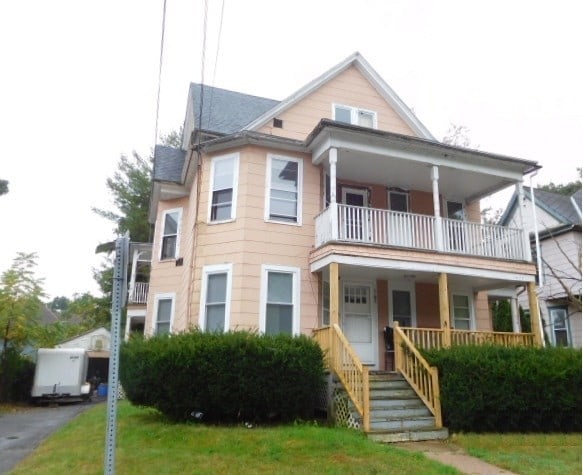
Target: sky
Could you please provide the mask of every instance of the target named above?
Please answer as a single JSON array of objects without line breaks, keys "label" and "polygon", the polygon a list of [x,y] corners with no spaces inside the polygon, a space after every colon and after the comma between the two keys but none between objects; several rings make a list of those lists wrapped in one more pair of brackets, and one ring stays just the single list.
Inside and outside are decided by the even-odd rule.
[{"label": "sky", "polygon": [[[458,0],[310,0],[207,0],[192,0],[167,0],[157,136],[176,130],[183,124],[189,82],[197,82],[278,100],[282,99],[358,50],[438,139],[443,138],[452,123],[467,127],[471,145],[482,150],[536,161],[543,167],[532,180],[534,185],[575,181],[583,150],[583,27],[583,5],[580,1]],[[102,0],[98,3],[75,0],[22,0],[0,4],[0,141],[0,179],[10,180],[10,192],[0,198],[0,273],[9,268],[17,252],[38,253],[37,275],[43,279],[47,299],[89,292],[100,294],[91,272],[104,258],[94,253],[97,244],[115,239],[114,225],[92,212],[93,207],[115,210],[105,182],[115,171],[120,155],[135,152],[148,157],[155,142],[163,0]],[[493,203],[501,208],[508,194],[503,193]]]}]

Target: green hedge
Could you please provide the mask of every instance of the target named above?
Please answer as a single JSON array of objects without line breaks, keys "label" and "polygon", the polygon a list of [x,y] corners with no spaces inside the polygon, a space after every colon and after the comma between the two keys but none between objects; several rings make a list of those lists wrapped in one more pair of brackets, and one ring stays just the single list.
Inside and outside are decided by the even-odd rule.
[{"label": "green hedge", "polygon": [[27,357],[23,356],[17,351],[8,347],[6,354],[0,354],[0,402],[22,402],[30,400],[34,376],[35,364]]},{"label": "green hedge", "polygon": [[195,413],[201,412],[205,421],[222,422],[247,421],[258,422],[278,420],[285,421],[312,416],[314,399],[321,387],[324,372],[322,351],[315,341],[304,336],[264,336],[249,332],[207,333],[193,331],[186,333],[142,339],[132,339],[122,345],[120,355],[120,380],[128,398],[133,404],[154,407],[173,420],[192,420]]},{"label": "green hedge", "polygon": [[424,352],[430,364],[438,367],[442,408],[445,426],[454,431],[491,432],[562,432],[581,431],[582,403],[581,399],[582,377],[582,351],[570,348],[508,348],[497,346],[460,346],[449,349],[435,350]]}]

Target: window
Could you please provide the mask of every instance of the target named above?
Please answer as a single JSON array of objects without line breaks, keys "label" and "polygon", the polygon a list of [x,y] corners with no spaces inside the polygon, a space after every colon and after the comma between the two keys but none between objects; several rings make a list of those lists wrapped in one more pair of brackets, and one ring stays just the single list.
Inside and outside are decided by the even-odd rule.
[{"label": "window", "polygon": [[392,316],[393,322],[398,322],[399,326],[406,327],[412,327],[413,318],[413,314],[411,302],[411,292],[404,290],[392,290]]},{"label": "window", "polygon": [[154,334],[159,335],[171,333],[172,319],[174,312],[174,304],[175,294],[160,294],[155,296],[155,313],[156,319],[154,327]]},{"label": "window", "polygon": [[277,266],[263,266],[262,271],[261,302],[261,313],[260,330],[269,335],[273,335],[282,333],[291,335],[299,333],[299,281],[300,269]]},{"label": "window", "polygon": [[333,107],[333,119],[337,121],[369,128],[377,128],[377,116],[376,112],[370,111],[349,106],[334,104]]},{"label": "window", "polygon": [[179,242],[178,240],[180,228],[180,222],[182,210],[181,209],[165,210],[163,217],[163,229],[160,258],[162,260],[169,259],[173,259],[177,257],[179,250]]},{"label": "window", "polygon": [[201,292],[201,298],[199,318],[199,327],[207,331],[214,332],[221,332],[229,330],[230,310],[230,304],[232,264],[225,264],[223,265],[212,265],[203,267],[203,278]]},{"label": "window", "polygon": [[451,219],[460,220],[464,220],[465,216],[464,214],[463,203],[454,201],[446,201],[447,217]]},{"label": "window", "polygon": [[471,330],[471,317],[470,300],[469,296],[465,295],[453,295],[452,298],[453,326],[456,329],[467,330]]},{"label": "window", "polygon": [[409,212],[409,195],[407,192],[399,191],[395,191],[391,190],[389,193],[389,209],[393,211],[404,212]]},{"label": "window", "polygon": [[268,160],[266,204],[266,220],[294,224],[301,224],[302,204],[302,180],[303,162],[299,159],[269,155]]},{"label": "window", "polygon": [[553,344],[556,346],[570,346],[570,339],[567,314],[567,308],[562,307],[549,308],[550,317],[552,328],[552,332]]},{"label": "window", "polygon": [[330,325],[330,285],[328,281],[322,281],[322,326],[326,326]]},{"label": "window", "polygon": [[239,154],[219,157],[214,158],[211,163],[211,181],[209,203],[209,222],[220,222],[229,221],[235,219],[236,209],[236,202],[238,178]]}]

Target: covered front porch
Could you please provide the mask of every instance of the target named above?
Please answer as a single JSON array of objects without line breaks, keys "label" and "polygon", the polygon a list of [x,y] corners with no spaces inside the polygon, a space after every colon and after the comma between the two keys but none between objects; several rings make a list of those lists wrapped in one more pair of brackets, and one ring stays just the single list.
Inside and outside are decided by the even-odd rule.
[{"label": "covered front porch", "polygon": [[[524,286],[529,296],[530,315],[539,316],[535,289],[533,265],[524,263],[520,265],[508,263],[502,270],[492,271],[484,262],[484,269],[471,269],[446,263],[425,265],[421,262],[398,263],[389,258],[360,258],[357,265],[354,256],[341,255],[338,248],[336,254],[313,254],[312,270],[319,272],[321,284],[321,326],[314,331],[314,336],[325,352],[328,366],[339,378],[362,418],[365,432],[370,421],[369,372],[376,370],[395,371],[404,377],[435,417],[437,428],[442,425],[437,369],[430,366],[418,350],[430,348],[445,348],[456,345],[489,344],[534,346],[542,344],[539,318],[532,318],[532,332],[523,332],[516,317],[513,333],[493,331],[491,317],[488,306],[487,290]],[[391,328],[392,341],[388,341],[385,330]],[[513,314],[519,310],[513,306]]]}]

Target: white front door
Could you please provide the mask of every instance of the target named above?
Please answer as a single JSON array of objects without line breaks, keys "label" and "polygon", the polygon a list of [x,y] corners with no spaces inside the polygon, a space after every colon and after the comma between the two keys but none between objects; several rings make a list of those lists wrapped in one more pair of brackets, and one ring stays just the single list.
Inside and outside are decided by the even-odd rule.
[{"label": "white front door", "polygon": [[375,338],[377,321],[376,320],[376,313],[373,308],[372,297],[373,293],[371,284],[364,284],[344,283],[343,290],[342,327],[344,334],[359,357],[364,364],[369,364],[376,365],[377,343]]}]

